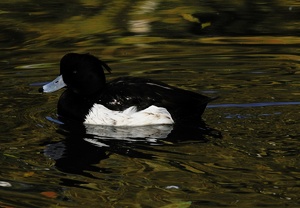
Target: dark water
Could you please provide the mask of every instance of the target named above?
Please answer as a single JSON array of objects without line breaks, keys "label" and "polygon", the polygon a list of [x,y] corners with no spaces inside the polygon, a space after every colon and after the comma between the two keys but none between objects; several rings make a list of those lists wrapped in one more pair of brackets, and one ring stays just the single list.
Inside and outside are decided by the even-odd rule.
[{"label": "dark water", "polygon": [[[299,66],[300,56],[299,19],[300,5],[299,1],[165,1],[91,1],[27,1],[16,0],[0,2],[0,44],[1,108],[0,165],[0,207],[199,207],[300,207],[300,161],[299,157],[300,137],[300,77]],[[163,81],[172,85],[214,97],[221,97],[209,105],[203,117],[205,124],[198,128],[175,128],[171,126],[161,126],[137,128],[119,128],[87,126],[87,131],[82,127],[71,127],[62,125],[56,121],[56,104],[61,92],[44,95],[38,93],[37,88],[57,76],[59,59],[67,52],[89,52],[107,61],[114,72],[108,76],[108,80],[125,75],[147,77]]]}]

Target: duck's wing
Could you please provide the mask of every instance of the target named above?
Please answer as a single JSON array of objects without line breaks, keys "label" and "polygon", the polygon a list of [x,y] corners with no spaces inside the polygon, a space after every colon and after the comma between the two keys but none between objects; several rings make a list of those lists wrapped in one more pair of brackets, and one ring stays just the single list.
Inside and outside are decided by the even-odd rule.
[{"label": "duck's wing", "polygon": [[148,84],[152,80],[140,78],[132,77],[122,77],[107,83],[105,88],[98,102],[102,104],[108,108],[112,110],[124,110],[132,106],[137,106],[138,110],[146,108],[155,103],[163,101],[162,95],[155,90],[153,86]]},{"label": "duck's wing", "polygon": [[112,110],[123,110],[127,108],[132,106],[136,106],[139,110],[147,108],[151,105],[155,105],[159,107],[164,107],[174,116],[180,118],[187,117],[199,117],[203,112],[208,102],[210,102],[212,99],[206,96],[193,92],[173,87],[161,82],[149,79],[140,78],[132,77],[124,77],[112,81],[107,83],[107,85],[104,91],[99,100],[99,103],[103,104],[108,108]]}]

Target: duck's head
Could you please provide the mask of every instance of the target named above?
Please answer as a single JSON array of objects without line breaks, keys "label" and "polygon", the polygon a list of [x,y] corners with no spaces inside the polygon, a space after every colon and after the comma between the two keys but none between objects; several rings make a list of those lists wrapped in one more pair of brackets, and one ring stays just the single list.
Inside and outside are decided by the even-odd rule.
[{"label": "duck's head", "polygon": [[38,91],[48,93],[56,91],[66,86],[68,88],[74,92],[78,94],[85,95],[90,95],[95,93],[101,90],[105,85],[106,81],[104,72],[103,67],[109,72],[112,70],[103,62],[94,56],[89,54],[85,54],[69,53],[62,58],[60,62],[60,75],[56,79],[40,88]]}]

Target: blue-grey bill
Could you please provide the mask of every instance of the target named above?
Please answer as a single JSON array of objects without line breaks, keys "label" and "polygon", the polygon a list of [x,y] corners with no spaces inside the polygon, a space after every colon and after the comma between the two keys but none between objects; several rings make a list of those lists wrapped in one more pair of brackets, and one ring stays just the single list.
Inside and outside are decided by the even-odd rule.
[{"label": "blue-grey bill", "polygon": [[46,93],[49,93],[54,92],[66,86],[66,85],[63,80],[62,75],[59,76],[54,80],[51,82],[47,84],[42,87],[43,90],[42,91]]}]

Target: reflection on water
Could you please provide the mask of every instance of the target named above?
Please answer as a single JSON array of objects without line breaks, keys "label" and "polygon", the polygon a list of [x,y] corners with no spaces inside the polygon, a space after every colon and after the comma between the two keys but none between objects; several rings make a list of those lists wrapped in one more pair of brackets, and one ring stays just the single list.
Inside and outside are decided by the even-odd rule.
[{"label": "reflection on water", "polygon": [[[1,94],[0,157],[1,170],[0,179],[0,207],[172,207],[218,207],[222,206],[255,207],[299,207],[299,179],[300,175],[299,144],[300,107],[299,102],[299,13],[300,5],[298,1],[204,1],[166,1],[150,0],[130,1],[74,0],[66,2],[56,1],[16,0],[0,2],[0,43],[2,47],[0,57]],[[60,58],[67,52],[89,52],[108,62],[113,71],[107,78],[111,79],[126,75],[153,78],[185,89],[220,98],[209,105],[203,116],[205,124],[198,128],[169,126],[143,127],[136,129],[95,126],[68,126],[56,121],[56,105],[60,92],[45,96],[37,93],[38,87],[56,76]]]},{"label": "reflection on water", "polygon": [[75,124],[60,124],[58,131],[64,137],[63,141],[47,144],[44,153],[47,156],[56,161],[55,165],[60,170],[70,173],[75,173],[88,176],[89,174],[85,171],[90,171],[103,172],[105,168],[98,169],[91,165],[97,164],[102,160],[109,158],[109,155],[114,153],[125,155],[129,157],[150,159],[155,157],[155,154],[151,153],[144,153],[141,150],[157,151],[150,146],[179,144],[185,142],[203,143],[208,141],[206,136],[210,135],[216,138],[221,138],[220,132],[217,131],[208,127],[203,123],[203,125],[191,126],[156,125],[133,127],[119,127]]},{"label": "reflection on water", "polygon": [[261,107],[274,106],[291,105],[300,105],[300,102],[271,102],[269,103],[251,103],[233,104],[212,104],[207,106],[207,108],[220,108],[237,107],[249,108],[252,107]]},{"label": "reflection on water", "polygon": [[86,125],[86,133],[94,136],[91,138],[84,138],[85,140],[98,146],[110,146],[100,142],[98,144],[97,140],[119,140],[131,142],[136,142],[140,139],[145,140],[145,142],[155,145],[159,139],[165,139],[170,134],[173,129],[173,125],[155,125],[136,127],[118,127],[104,126],[90,125]]}]

